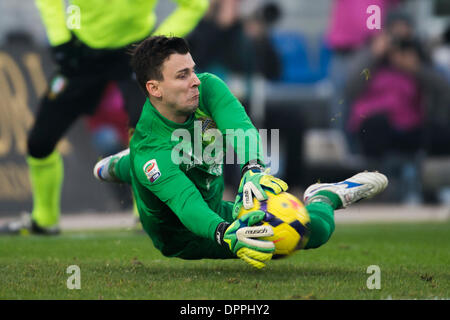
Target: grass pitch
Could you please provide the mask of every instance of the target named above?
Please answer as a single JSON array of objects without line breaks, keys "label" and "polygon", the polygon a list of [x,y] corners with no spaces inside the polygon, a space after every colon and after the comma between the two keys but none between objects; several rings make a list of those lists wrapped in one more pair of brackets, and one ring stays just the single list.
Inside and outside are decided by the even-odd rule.
[{"label": "grass pitch", "polygon": [[[0,299],[216,299],[267,299],[271,300],[288,299],[450,299],[450,222],[440,223],[357,225],[337,225],[336,230],[329,242],[319,249],[300,251],[288,258],[269,262],[264,270],[255,270],[238,260],[204,260],[190,261],[163,257],[153,246],[150,239],[144,234],[125,230],[86,232],[67,232],[57,237],[0,237]],[[381,273],[381,289],[368,289],[366,283],[369,276],[366,269],[372,265],[379,266]],[[71,274],[65,273],[70,265],[79,265],[81,278],[81,289],[68,290],[67,281]]]}]

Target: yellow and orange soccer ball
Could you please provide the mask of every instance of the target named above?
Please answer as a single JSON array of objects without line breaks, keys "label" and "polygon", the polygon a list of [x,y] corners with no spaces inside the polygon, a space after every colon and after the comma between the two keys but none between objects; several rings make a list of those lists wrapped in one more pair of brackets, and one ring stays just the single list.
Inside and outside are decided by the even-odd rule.
[{"label": "yellow and orange soccer ball", "polygon": [[239,213],[238,218],[249,212],[256,210],[262,210],[265,214],[262,224],[271,226],[274,232],[274,236],[261,238],[264,240],[274,241],[275,247],[274,258],[278,258],[285,257],[292,254],[296,251],[305,247],[309,239],[310,231],[310,218],[308,213],[302,202],[290,193],[284,192],[276,195],[268,191],[268,199],[263,201],[254,200],[254,207],[248,211],[242,207]]}]

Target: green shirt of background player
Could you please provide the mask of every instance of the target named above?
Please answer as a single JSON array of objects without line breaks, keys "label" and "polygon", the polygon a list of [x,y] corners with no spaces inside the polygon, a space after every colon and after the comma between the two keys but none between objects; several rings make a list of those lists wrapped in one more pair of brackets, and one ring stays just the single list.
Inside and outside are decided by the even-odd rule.
[{"label": "green shirt of background player", "polygon": [[[148,96],[129,149],[99,161],[94,168],[94,174],[99,180],[131,183],[143,227],[157,248],[166,256],[188,259],[216,258],[221,259],[238,257],[256,268],[262,268],[272,257],[274,249],[273,242],[257,238],[273,235],[272,227],[258,224],[265,216],[265,212],[254,210],[237,219],[240,208],[252,209],[254,196],[259,200],[267,199],[266,190],[277,194],[288,189],[286,183],[268,174],[264,170],[258,133],[247,116],[242,106],[220,79],[209,73],[196,74],[194,70],[195,64],[183,39],[159,36],[146,39],[134,51],[132,65],[140,85]],[[315,184],[305,191],[306,208],[310,216],[310,238],[305,249],[317,248],[327,242],[334,230],[334,209],[339,209],[364,198],[371,197],[383,190],[387,184],[387,178],[380,174],[364,172],[338,184]],[[236,198],[234,203],[222,200],[224,186],[221,163],[205,160],[205,153],[196,151],[196,134],[208,135],[208,128],[217,128],[220,135],[214,135],[215,139],[203,139],[201,151],[221,141],[220,137],[234,130],[245,131],[249,141],[233,141],[239,134],[234,135],[232,139],[234,149],[239,157],[243,174]],[[181,153],[187,162],[178,161]],[[181,143],[174,136],[183,138]]]},{"label": "green shirt of background player", "polygon": [[150,34],[157,35],[170,35],[183,37],[193,30],[206,11],[209,4],[208,0],[171,0],[178,5],[175,10],[154,30],[157,20],[154,10],[159,0],[135,0],[131,1],[125,0],[69,0],[67,9],[64,0],[36,0],[36,4],[40,12],[42,20],[46,28],[47,35],[50,43],[53,47],[61,45],[70,41],[73,34],[85,44],[94,49],[111,49],[120,48],[145,38]]}]

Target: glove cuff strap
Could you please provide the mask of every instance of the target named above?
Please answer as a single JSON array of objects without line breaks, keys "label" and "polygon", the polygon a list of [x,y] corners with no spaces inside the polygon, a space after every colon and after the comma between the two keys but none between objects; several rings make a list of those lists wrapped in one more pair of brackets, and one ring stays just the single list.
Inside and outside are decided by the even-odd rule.
[{"label": "glove cuff strap", "polygon": [[241,174],[241,176],[245,174],[244,173],[250,170],[254,171],[255,172],[260,172],[264,171],[264,166],[260,165],[257,160],[251,160],[243,166]]},{"label": "glove cuff strap", "polygon": [[221,222],[217,227],[215,232],[215,236],[216,242],[220,245],[228,248],[228,245],[223,241],[223,237],[226,230],[230,225],[229,223],[225,222]]}]

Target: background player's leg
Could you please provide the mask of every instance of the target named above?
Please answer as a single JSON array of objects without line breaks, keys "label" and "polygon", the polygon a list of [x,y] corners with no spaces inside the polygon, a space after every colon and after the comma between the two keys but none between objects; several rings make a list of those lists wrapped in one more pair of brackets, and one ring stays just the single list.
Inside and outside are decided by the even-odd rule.
[{"label": "background player's leg", "polygon": [[27,161],[29,168],[33,200],[32,219],[35,223],[41,227],[47,227],[58,224],[60,213],[60,199],[64,170],[62,157],[55,148],[57,143],[64,133],[72,124],[76,119],[76,114],[69,112],[65,113],[61,112],[64,106],[58,106],[58,100],[51,101],[48,97],[45,97],[38,112],[35,123],[28,137],[28,152]]},{"label": "background player's leg", "polygon": [[32,192],[33,190],[33,202],[32,219],[39,227],[50,227],[58,224],[60,213],[60,195],[62,187],[63,175],[64,170],[63,165],[63,161],[61,156],[56,150],[48,156],[44,158],[35,158],[31,156],[27,156],[27,162],[29,166],[29,170]]},{"label": "background player's leg", "polygon": [[[97,104],[105,84],[97,79],[89,79],[78,77],[68,80],[60,76],[56,76],[48,93],[42,100],[32,129],[29,134],[27,143],[28,149],[27,161],[29,166],[33,200],[32,220],[39,226],[44,227],[58,224],[60,213],[60,200],[63,177],[63,162],[61,157],[55,149],[57,143],[80,114],[91,111]],[[55,88],[56,81],[60,84]]]}]

